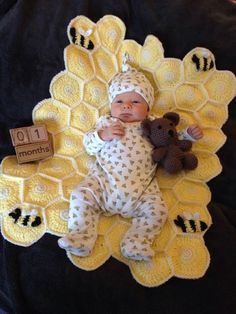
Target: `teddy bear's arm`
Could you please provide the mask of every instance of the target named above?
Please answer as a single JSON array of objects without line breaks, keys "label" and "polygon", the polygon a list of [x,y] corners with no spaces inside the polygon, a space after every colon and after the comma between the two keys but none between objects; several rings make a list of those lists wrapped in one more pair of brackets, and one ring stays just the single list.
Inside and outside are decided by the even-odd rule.
[{"label": "teddy bear's arm", "polygon": [[165,156],[167,152],[167,148],[165,147],[162,147],[154,149],[152,155],[153,161],[158,162],[162,160]]},{"label": "teddy bear's arm", "polygon": [[178,142],[178,146],[182,149],[181,150],[186,152],[191,150],[192,146],[192,142],[188,140],[179,140]]}]

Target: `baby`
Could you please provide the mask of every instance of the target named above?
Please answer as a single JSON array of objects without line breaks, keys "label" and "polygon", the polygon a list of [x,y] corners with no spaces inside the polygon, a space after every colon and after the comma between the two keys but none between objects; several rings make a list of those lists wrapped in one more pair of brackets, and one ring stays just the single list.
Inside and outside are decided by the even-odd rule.
[{"label": "baby", "polygon": [[[97,228],[100,214],[109,215],[119,214],[123,217],[132,219],[132,224],[122,240],[120,245],[123,256],[131,259],[148,261],[155,254],[151,246],[154,239],[160,232],[166,220],[168,211],[164,203],[155,178],[156,165],[151,158],[153,147],[147,138],[143,136],[140,124],[148,115],[154,100],[154,90],[147,78],[140,72],[126,64],[122,72],[118,73],[112,80],[109,87],[109,99],[111,106],[111,115],[99,117],[95,130],[85,134],[84,143],[87,152],[91,155],[96,155],[95,165],[88,175],[73,191],[71,195],[68,225],[69,233],[58,241],[59,246],[77,256],[87,256],[91,254],[97,237]],[[193,141],[202,137],[202,131],[196,124],[181,132],[181,137]]]}]

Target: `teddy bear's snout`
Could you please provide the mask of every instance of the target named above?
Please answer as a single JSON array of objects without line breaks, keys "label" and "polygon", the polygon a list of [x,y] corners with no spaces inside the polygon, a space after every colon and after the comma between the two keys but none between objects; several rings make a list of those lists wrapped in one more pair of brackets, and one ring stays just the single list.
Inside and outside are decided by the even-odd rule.
[{"label": "teddy bear's snout", "polygon": [[169,136],[172,137],[174,136],[174,131],[173,130],[169,130],[168,133]]}]

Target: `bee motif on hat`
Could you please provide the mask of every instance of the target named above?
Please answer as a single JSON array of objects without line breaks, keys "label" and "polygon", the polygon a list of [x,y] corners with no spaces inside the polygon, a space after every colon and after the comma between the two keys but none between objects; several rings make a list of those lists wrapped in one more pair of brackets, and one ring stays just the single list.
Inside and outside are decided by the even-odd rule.
[{"label": "bee motif on hat", "polygon": [[76,45],[78,45],[88,50],[93,50],[94,48],[94,44],[90,38],[90,34],[91,35],[93,31],[92,29],[88,29],[86,32],[84,29],[80,28],[77,32],[75,27],[71,27],[70,30],[70,35],[72,39],[72,42]]},{"label": "bee motif on hat", "polygon": [[33,209],[32,211],[28,212],[26,212],[20,209],[21,208],[16,208],[15,210],[10,213],[9,212],[9,216],[13,218],[15,224],[16,224],[27,227],[35,227],[39,226],[42,222],[42,220],[40,216],[38,216],[37,210]]},{"label": "bee motif on hat", "polygon": [[200,220],[200,214],[197,212],[193,214],[192,213],[184,212],[182,213],[184,214],[176,216],[178,217],[174,221],[175,225],[181,228],[183,232],[188,233],[192,233],[201,232],[207,229],[208,226],[207,225],[205,222]]}]

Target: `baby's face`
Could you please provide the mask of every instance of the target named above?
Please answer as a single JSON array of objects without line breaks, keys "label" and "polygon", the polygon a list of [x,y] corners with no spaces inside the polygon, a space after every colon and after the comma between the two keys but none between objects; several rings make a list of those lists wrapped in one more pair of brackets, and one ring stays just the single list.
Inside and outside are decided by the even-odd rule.
[{"label": "baby's face", "polygon": [[135,92],[127,92],[119,95],[115,97],[111,105],[111,116],[114,117],[119,118],[121,121],[126,122],[136,122],[144,120],[148,115],[149,108],[147,103],[142,96]]}]

